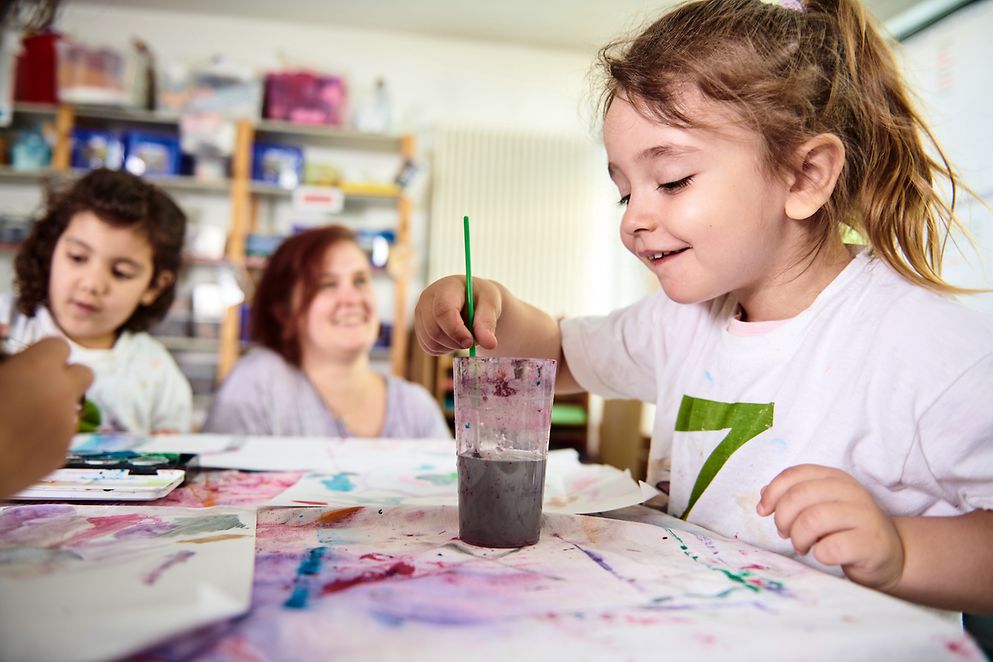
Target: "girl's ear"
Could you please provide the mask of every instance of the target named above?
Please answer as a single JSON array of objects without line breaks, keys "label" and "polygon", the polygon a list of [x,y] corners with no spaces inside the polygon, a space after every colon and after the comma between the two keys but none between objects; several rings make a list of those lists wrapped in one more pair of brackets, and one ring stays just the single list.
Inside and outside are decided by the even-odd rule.
[{"label": "girl's ear", "polygon": [[844,165],[845,157],[845,149],[840,139],[833,134],[826,133],[817,135],[804,143],[797,149],[795,163],[798,164],[792,174],[793,182],[785,202],[785,212],[788,217],[795,220],[807,219],[816,213],[830,198]]},{"label": "girl's ear", "polygon": [[153,304],[164,289],[171,285],[175,280],[175,274],[170,271],[163,271],[158,276],[153,283],[151,283],[141,297],[140,304],[146,306]]}]

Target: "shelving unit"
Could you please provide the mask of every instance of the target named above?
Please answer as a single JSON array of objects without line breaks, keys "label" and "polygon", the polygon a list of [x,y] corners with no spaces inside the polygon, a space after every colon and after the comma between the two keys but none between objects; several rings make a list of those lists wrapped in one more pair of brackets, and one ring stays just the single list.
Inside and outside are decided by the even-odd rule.
[{"label": "shelving unit", "polygon": [[[252,180],[252,148],[256,140],[308,147],[322,147],[407,160],[414,159],[415,141],[412,135],[367,134],[331,127],[309,126],[267,120],[255,121],[241,120],[236,123],[235,149],[231,159],[230,176],[219,180],[204,181],[189,176],[146,177],[169,192],[185,192],[228,197],[229,217],[224,258],[220,260],[193,259],[192,265],[227,266],[237,271],[264,266],[264,260],[245,255],[246,236],[257,229],[259,203],[289,201],[293,191]],[[54,123],[55,135],[51,167],[33,171],[20,171],[0,165],[0,183],[45,186],[63,179],[79,176],[82,172],[71,169],[72,135],[75,126],[121,129],[129,128],[179,133],[179,116],[147,111],[30,104],[17,104],[14,111],[14,126],[40,121]],[[389,274],[393,281],[394,298],[391,343],[387,357],[378,349],[372,353],[375,359],[387,358],[394,374],[405,375],[407,344],[406,304],[408,272],[406,259],[410,254],[411,202],[397,186],[378,182],[344,181],[338,186],[345,197],[346,205],[387,204],[393,206],[396,264],[391,260]],[[160,338],[172,351],[215,352],[217,361],[215,381],[223,380],[240,355],[240,305],[228,308],[221,322],[218,338],[181,337],[174,334]],[[0,252],[12,252],[17,246],[0,246]]]}]

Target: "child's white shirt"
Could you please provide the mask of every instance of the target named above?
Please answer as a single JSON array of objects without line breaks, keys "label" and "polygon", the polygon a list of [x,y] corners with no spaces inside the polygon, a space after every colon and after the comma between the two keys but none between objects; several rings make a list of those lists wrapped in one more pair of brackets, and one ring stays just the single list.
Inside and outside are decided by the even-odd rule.
[{"label": "child's white shirt", "polygon": [[[86,365],[94,372],[94,380],[86,395],[101,411],[101,432],[122,431],[134,433],[149,433],[163,430],[189,432],[192,419],[192,391],[189,383],[165,347],[147,333],[122,332],[111,349],[87,349],[66,338],[70,346],[70,362]],[[13,354],[28,345],[50,336],[65,337],[45,307],[39,307],[31,317],[14,312],[9,319],[8,343],[4,348]],[[12,311],[10,294],[0,294],[0,311]]]},{"label": "child's white shirt", "polygon": [[[790,541],[779,538],[772,517],[759,517],[755,511],[760,489],[781,471],[793,465],[811,463],[839,468],[854,476],[892,516],[954,515],[993,507],[993,318],[907,282],[886,264],[859,253],[806,311],[763,334],[741,335],[728,331],[738,307],[730,295],[699,305],[676,304],[661,292],[605,317],[580,318],[561,322],[563,350],[572,374],[584,388],[607,397],[637,398],[657,405],[649,458],[648,481],[654,485],[669,481],[669,513],[682,515],[706,459],[729,433],[724,422],[686,425],[688,413],[732,413],[733,426],[751,425],[755,435],[733,452],[695,503],[687,519],[711,530],[795,557]],[[838,574],[807,556],[799,560]],[[685,423],[676,425],[682,405]]]}]

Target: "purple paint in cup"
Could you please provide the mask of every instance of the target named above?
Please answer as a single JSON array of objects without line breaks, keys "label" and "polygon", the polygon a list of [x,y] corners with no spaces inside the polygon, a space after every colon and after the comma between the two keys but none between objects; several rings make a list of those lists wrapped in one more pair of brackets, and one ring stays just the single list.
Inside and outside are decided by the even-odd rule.
[{"label": "purple paint in cup", "polygon": [[460,537],[465,542],[479,546],[509,548],[535,544],[539,539],[544,485],[556,369],[556,361],[548,359],[459,357],[454,361],[454,377]]}]

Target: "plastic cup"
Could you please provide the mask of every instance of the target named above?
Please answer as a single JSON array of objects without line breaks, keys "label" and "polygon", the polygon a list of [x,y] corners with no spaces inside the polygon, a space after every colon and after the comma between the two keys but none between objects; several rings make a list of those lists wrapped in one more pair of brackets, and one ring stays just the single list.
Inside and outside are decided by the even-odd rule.
[{"label": "plastic cup", "polygon": [[548,359],[459,357],[454,360],[454,382],[459,508],[460,538],[470,544],[487,547],[512,548],[535,544],[540,536],[542,505],[556,368],[556,361]]}]

